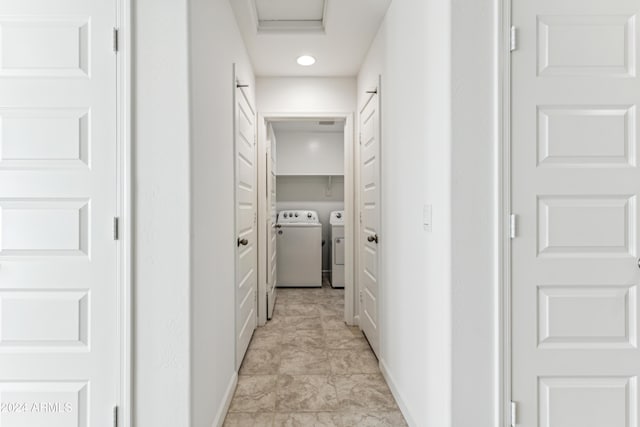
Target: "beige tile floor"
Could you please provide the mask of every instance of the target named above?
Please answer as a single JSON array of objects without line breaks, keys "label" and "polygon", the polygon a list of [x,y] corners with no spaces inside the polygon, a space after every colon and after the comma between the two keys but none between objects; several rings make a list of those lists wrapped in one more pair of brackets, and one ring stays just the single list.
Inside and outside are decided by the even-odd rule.
[{"label": "beige tile floor", "polygon": [[402,427],[406,424],[379,370],[376,358],[358,328],[346,326],[343,320],[344,290],[333,289],[325,283],[324,288],[290,289],[279,289],[277,302],[273,318],[267,325],[256,330],[240,370],[237,388],[224,424],[228,427]]}]

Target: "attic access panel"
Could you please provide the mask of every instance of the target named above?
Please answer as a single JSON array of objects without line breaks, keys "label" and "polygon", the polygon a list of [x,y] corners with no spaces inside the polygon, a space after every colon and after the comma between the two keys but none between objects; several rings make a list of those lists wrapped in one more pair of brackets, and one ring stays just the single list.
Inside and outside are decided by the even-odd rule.
[{"label": "attic access panel", "polygon": [[324,32],[326,11],[326,0],[254,0],[257,20],[257,28],[258,32]]}]

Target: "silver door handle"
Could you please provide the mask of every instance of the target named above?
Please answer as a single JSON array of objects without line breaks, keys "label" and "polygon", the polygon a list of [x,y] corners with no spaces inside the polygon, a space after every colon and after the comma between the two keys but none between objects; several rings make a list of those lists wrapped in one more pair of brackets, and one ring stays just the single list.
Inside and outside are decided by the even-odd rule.
[{"label": "silver door handle", "polygon": [[369,242],[376,242],[374,243],[378,244],[378,234],[368,235],[367,240]]}]

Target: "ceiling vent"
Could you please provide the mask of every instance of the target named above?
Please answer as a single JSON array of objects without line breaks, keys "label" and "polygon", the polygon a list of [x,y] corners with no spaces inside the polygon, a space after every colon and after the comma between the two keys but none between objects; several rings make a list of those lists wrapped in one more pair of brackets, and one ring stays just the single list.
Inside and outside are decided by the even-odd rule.
[{"label": "ceiling vent", "polygon": [[326,6],[327,0],[253,0],[257,24],[257,29],[259,33],[265,33],[274,32],[279,33],[324,32],[325,28]]}]

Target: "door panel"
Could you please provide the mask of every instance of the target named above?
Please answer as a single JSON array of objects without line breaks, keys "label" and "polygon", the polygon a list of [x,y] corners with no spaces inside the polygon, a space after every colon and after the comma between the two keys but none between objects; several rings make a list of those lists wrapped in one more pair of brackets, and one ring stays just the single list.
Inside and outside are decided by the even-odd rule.
[{"label": "door panel", "polygon": [[639,41],[636,26],[640,6],[637,1],[513,0],[513,23],[518,29],[520,45],[512,54],[512,210],[519,218],[518,235],[512,244],[512,398],[519,404],[518,425],[530,427],[637,427],[637,377],[640,372],[640,353],[637,348],[638,316],[638,227],[637,202],[640,191],[636,125],[640,86],[636,74]]},{"label": "door panel", "polygon": [[252,335],[257,325],[257,210],[256,149],[255,144],[255,114],[243,88],[236,88],[235,134],[235,150],[236,234],[237,238],[236,253],[236,357],[237,369],[241,365]]},{"label": "door panel", "polygon": [[272,318],[277,296],[277,232],[276,185],[276,166],[275,145],[276,141],[271,124],[268,124],[268,130],[267,165],[267,191],[268,223],[268,230],[267,271],[268,282],[267,285],[267,316],[269,320]]},{"label": "door panel", "polygon": [[361,328],[375,353],[378,354],[379,342],[378,317],[378,306],[379,276],[378,272],[379,258],[380,208],[380,150],[378,93],[372,95],[360,113],[360,201],[361,222],[360,226],[359,263],[361,269],[359,274],[360,304],[359,315]]},{"label": "door panel", "polygon": [[121,343],[118,330],[119,318],[118,244],[112,236],[113,217],[117,215],[117,56],[112,50],[112,30],[115,25],[117,1],[80,0],[3,0],[0,6],[0,200],[0,426],[99,426],[112,424],[113,406],[118,405],[121,382]]}]

